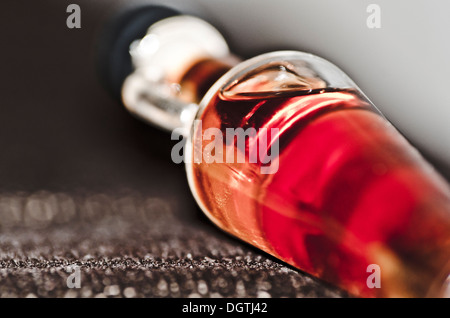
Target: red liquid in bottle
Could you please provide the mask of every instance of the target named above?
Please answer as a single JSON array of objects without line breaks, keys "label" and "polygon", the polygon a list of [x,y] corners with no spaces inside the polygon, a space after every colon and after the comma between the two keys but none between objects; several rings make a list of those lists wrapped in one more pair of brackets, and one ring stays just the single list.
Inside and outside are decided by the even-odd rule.
[{"label": "red liquid in bottle", "polygon": [[[410,144],[355,90],[324,89],[261,95],[235,95],[230,97],[219,92],[211,100],[201,115],[201,131],[194,132],[193,138],[211,127],[218,128],[224,133],[223,154],[232,146],[247,158],[250,145],[258,143],[259,134],[246,140],[246,149],[239,149],[234,142],[225,141],[225,128],[279,128],[279,155],[272,160],[277,160],[278,170],[272,174],[261,174],[261,162],[229,163],[204,162],[192,164],[192,173],[196,194],[204,210],[217,225],[227,232],[306,272],[339,286],[356,295],[363,296],[423,296],[433,294],[433,283],[439,284],[448,271],[450,256],[450,201],[448,185],[433,170]],[[371,273],[366,270],[370,264],[380,265],[382,288],[369,288],[367,280]],[[203,149],[211,140],[202,140]]]}]

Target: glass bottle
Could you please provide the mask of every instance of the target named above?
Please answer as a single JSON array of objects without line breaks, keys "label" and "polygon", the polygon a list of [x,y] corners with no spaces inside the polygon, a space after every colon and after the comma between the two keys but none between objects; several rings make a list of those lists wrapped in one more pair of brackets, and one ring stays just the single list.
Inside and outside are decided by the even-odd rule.
[{"label": "glass bottle", "polygon": [[172,139],[186,139],[186,144],[178,143],[172,153],[173,161],[185,162],[189,185],[200,208],[222,230],[254,246],[299,269],[340,287],[354,295],[365,297],[433,297],[448,296],[450,265],[450,191],[447,183],[382,115],[348,76],[330,62],[310,54],[294,51],[281,51],[264,54],[242,62],[231,54],[225,41],[218,31],[204,21],[194,17],[181,15],[161,7],[148,7],[138,12],[164,12],[149,19],[144,35],[130,41],[129,54],[133,68],[124,80],[120,93],[125,107],[133,114],[147,122],[172,132]]}]

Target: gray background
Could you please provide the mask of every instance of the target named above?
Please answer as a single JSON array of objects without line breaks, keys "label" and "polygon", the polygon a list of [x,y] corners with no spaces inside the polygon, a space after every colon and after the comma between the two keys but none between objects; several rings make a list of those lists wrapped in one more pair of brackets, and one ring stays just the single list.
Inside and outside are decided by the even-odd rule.
[{"label": "gray background", "polygon": [[[297,49],[324,57],[345,71],[395,126],[420,149],[440,164],[447,175],[450,167],[450,60],[450,18],[450,2],[443,0],[340,0],[279,0],[275,1],[247,0],[194,0],[190,2],[170,1],[174,6],[185,7],[193,13],[206,18],[224,32],[235,50],[245,56],[251,56],[257,52],[281,49]],[[367,16],[366,8],[371,2],[381,6],[381,29],[369,29],[366,24]]]}]

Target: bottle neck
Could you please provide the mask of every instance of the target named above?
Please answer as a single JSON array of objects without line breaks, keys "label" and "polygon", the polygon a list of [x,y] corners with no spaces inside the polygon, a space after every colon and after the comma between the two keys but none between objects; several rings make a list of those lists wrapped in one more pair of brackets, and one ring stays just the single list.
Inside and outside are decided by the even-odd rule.
[{"label": "bottle neck", "polygon": [[236,57],[232,56],[224,39],[218,31],[202,20],[188,16],[177,16],[162,20],[151,26],[144,37],[133,42],[130,47],[130,53],[134,67],[133,73],[128,76],[122,87],[122,97],[125,107],[133,114],[146,122],[165,130],[172,131],[176,130],[183,135],[187,135],[198,108],[198,104],[208,89],[225,73],[239,61]]},{"label": "bottle neck", "polygon": [[185,73],[181,79],[179,84],[180,86],[180,91],[179,98],[186,103],[194,103],[198,104],[212,85],[223,75],[240,61],[231,57],[224,59],[213,59],[209,58],[200,60],[193,64]]}]

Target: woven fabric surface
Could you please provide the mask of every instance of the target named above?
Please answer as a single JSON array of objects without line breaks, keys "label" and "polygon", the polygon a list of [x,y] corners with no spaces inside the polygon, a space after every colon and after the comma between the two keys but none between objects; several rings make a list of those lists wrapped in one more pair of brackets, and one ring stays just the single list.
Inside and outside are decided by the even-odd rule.
[{"label": "woven fabric surface", "polygon": [[[185,211],[178,201],[144,196],[128,191],[114,194],[73,194],[48,192],[4,194],[0,197],[0,297],[341,297],[345,294],[279,262],[222,233],[199,214],[189,217],[180,215]],[[75,267],[79,267],[80,279],[80,288],[68,288],[67,282],[71,273],[75,273]]]}]

